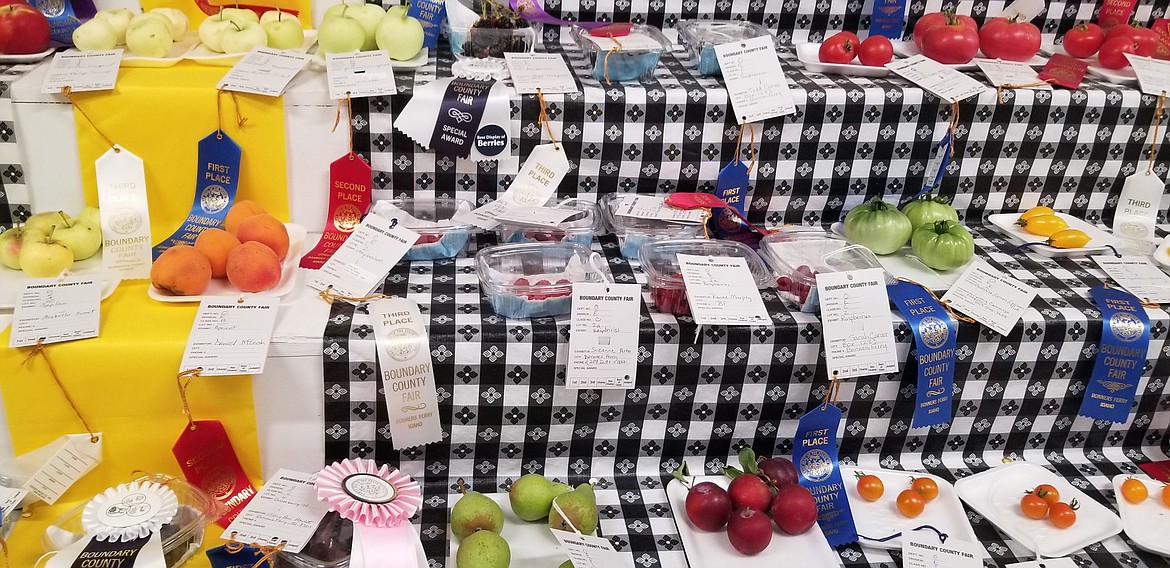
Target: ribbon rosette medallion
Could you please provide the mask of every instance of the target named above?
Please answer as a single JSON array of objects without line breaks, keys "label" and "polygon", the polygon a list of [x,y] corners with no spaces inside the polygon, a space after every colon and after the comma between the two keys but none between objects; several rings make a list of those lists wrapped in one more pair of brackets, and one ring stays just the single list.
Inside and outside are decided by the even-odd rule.
[{"label": "ribbon rosette medallion", "polygon": [[387,465],[379,465],[372,460],[352,459],[334,463],[319,472],[316,481],[317,496],[329,505],[330,509],[354,523],[354,543],[350,556],[360,555],[367,568],[419,568],[421,559],[416,552],[421,546],[409,520],[421,508],[422,500],[419,484],[400,471]]}]

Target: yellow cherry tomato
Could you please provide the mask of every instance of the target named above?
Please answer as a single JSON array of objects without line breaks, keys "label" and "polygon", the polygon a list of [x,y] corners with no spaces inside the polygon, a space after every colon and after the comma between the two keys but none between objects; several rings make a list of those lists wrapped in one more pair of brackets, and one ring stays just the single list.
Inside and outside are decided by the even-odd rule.
[{"label": "yellow cherry tomato", "polygon": [[1068,228],[1067,222],[1063,219],[1054,215],[1041,215],[1026,219],[1022,219],[1016,222],[1016,224],[1023,227],[1026,232],[1041,236],[1048,237],[1058,232]]},{"label": "yellow cherry tomato", "polygon": [[1051,215],[1055,215],[1055,211],[1049,207],[1043,206],[1038,206],[1030,209],[1021,214],[1019,218],[1021,220],[1025,220],[1033,217]]},{"label": "yellow cherry tomato", "polygon": [[1090,236],[1078,229],[1063,229],[1054,233],[1047,239],[1046,244],[1055,248],[1064,249],[1084,247],[1091,239]]}]

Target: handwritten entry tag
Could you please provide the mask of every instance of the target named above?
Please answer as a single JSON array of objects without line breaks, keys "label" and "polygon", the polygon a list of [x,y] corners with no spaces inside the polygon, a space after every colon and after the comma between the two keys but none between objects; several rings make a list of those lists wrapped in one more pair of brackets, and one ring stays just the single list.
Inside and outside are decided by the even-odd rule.
[{"label": "handwritten entry tag", "polygon": [[1170,303],[1170,277],[1160,269],[1146,256],[1123,256],[1119,258],[1112,255],[1097,255],[1092,258],[1104,272],[1120,286],[1141,300],[1157,303]]},{"label": "handwritten entry tag", "polygon": [[392,65],[387,52],[379,50],[347,53],[326,53],[327,74],[330,96],[334,100],[343,99],[347,96],[356,97],[390,96],[398,93]]},{"label": "handwritten entry tag", "polygon": [[571,388],[632,388],[635,382],[638,358],[641,300],[641,287],[637,284],[579,283],[573,285],[569,349],[569,359],[566,369],[566,387]]},{"label": "handwritten entry tag", "polygon": [[42,339],[45,344],[95,337],[99,334],[101,288],[97,280],[91,277],[68,277],[63,279],[53,278],[22,280],[17,294],[18,300],[14,308],[9,347],[23,347],[37,344]]},{"label": "handwritten entry tag", "polygon": [[955,539],[950,539],[944,544],[917,541],[910,539],[903,539],[902,547],[903,559],[903,568],[979,568],[983,566],[982,558],[986,553],[979,544]]},{"label": "handwritten entry tag", "polygon": [[277,97],[282,94],[289,83],[309,61],[313,57],[307,54],[264,47],[257,47],[242,57],[223,77],[217,85],[217,89]]},{"label": "handwritten entry tag", "polygon": [[894,372],[898,370],[890,307],[883,269],[873,268],[854,271],[819,273],[816,278],[820,303],[825,351],[829,374],[836,372],[838,379]]},{"label": "handwritten entry tag", "polygon": [[114,89],[123,52],[120,48],[107,51],[83,52],[59,52],[55,54],[42,85],[42,93],[53,94],[60,93],[63,88],[67,87],[74,92],[110,90]]},{"label": "handwritten entry tag", "polygon": [[574,93],[579,91],[576,79],[560,53],[517,53],[505,52],[504,56],[511,74],[511,79],[518,94],[534,94],[540,91],[545,94],[556,93]]},{"label": "handwritten entry tag", "polygon": [[977,80],[963,73],[921,55],[917,55],[904,59],[896,59],[885,66],[908,80],[929,91],[945,101],[960,101],[973,96],[977,96],[987,88]]},{"label": "handwritten entry tag", "polygon": [[767,325],[772,322],[761,297],[753,276],[744,258],[678,254],[677,259],[686,288],[686,292],[694,321],[700,324],[725,325]]},{"label": "handwritten entry tag", "polygon": [[574,568],[628,568],[633,566],[630,555],[620,553],[613,549],[613,545],[605,538],[589,535],[558,530],[552,530],[553,535],[560,543],[563,551],[572,561]]},{"label": "handwritten entry tag", "polygon": [[202,368],[201,376],[218,376],[262,373],[277,313],[279,298],[275,296],[257,295],[248,295],[237,298],[203,298],[196,316],[180,366],[180,370]]},{"label": "handwritten entry tag", "polygon": [[[1052,85],[1042,81],[1035,69],[1024,63],[991,59],[984,59],[978,58],[973,60],[987,77],[991,85],[1015,88],[1025,88],[1043,90],[1052,90]],[[1029,85],[1027,88],[1022,85]]]},{"label": "handwritten entry tag", "polygon": [[402,259],[419,238],[418,234],[398,224],[396,219],[386,219],[371,212],[316,273],[310,277],[309,286],[320,291],[332,285],[332,291],[343,296],[360,297],[367,295],[378,285],[395,264]]},{"label": "handwritten entry tag", "polygon": [[787,78],[779,61],[772,37],[768,35],[714,46],[715,51],[733,109],[738,123],[755,122],[795,113],[796,107],[787,83]]},{"label": "handwritten entry tag", "polygon": [[[942,298],[943,302],[992,329],[1001,335],[1008,335],[1031,303],[1036,294],[1034,289],[1020,281],[998,271],[980,259],[976,259]],[[988,302],[986,298],[997,298],[996,302]]]},{"label": "handwritten entry tag", "polygon": [[284,551],[300,552],[309,541],[321,520],[328,511],[328,505],[317,498],[317,492],[314,484],[315,474],[309,474],[281,468],[249,502],[219,537],[225,540],[233,539],[242,543],[257,543],[263,545],[276,545],[285,541]]}]

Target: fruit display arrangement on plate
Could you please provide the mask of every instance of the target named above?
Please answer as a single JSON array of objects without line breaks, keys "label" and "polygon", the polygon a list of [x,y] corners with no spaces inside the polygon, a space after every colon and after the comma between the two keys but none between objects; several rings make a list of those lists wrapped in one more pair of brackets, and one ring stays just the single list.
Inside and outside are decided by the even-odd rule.
[{"label": "fruit display arrangement on plate", "polygon": [[976,57],[1034,64],[1044,62],[1036,60],[1041,44],[1041,33],[1039,28],[1030,22],[1015,18],[996,17],[987,20],[981,28],[970,16],[957,14],[951,10],[926,14],[916,21],[913,31],[913,45],[917,52],[940,63],[951,65],[968,64]]},{"label": "fruit display arrangement on plate", "polygon": [[974,239],[970,232],[958,222],[958,212],[943,199],[926,193],[908,202],[900,211],[894,206],[877,198],[851,209],[843,221],[843,235],[851,241],[865,246],[878,256],[889,255],[900,252],[908,242],[911,252],[918,260],[931,269],[939,271],[949,271],[965,266],[975,255]]},{"label": "fruit display arrangement on plate", "polygon": [[818,60],[823,63],[842,65],[852,63],[855,59],[859,61],[860,65],[870,67],[880,67],[890,62],[894,55],[893,45],[887,37],[879,35],[872,35],[861,41],[856,34],[846,31],[835,34],[827,39],[818,46]]},{"label": "fruit display arrangement on plate", "polygon": [[205,19],[198,28],[199,38],[202,43],[201,47],[215,54],[240,54],[248,52],[257,47],[270,47],[276,49],[298,49],[303,47],[306,38],[305,31],[297,18],[278,10],[266,11],[262,17],[251,9],[241,8],[221,8],[219,12]]},{"label": "fruit display arrangement on plate", "polygon": [[74,218],[61,211],[42,212],[32,216],[22,224],[14,226],[0,234],[0,264],[8,269],[21,270],[29,277],[38,278],[56,277],[73,266],[75,261],[82,261],[94,256],[101,249],[102,239],[100,212],[97,208],[87,207]]},{"label": "fruit display arrangement on plate", "polygon": [[1170,60],[1170,44],[1162,42],[1155,31],[1139,24],[1117,24],[1105,29],[1097,23],[1085,22],[1076,25],[1061,37],[1061,47],[1066,55],[1094,63],[1105,69],[1115,71],[1132,67],[1125,54],[1131,54]]},{"label": "fruit display arrangement on plate", "polygon": [[1118,475],[1113,478],[1112,486],[1117,496],[1118,509],[1126,535],[1132,539],[1137,546],[1155,553],[1170,556],[1170,543],[1166,540],[1165,527],[1170,526],[1170,485],[1142,475]]},{"label": "fruit display arrangement on plate", "polygon": [[322,53],[348,53],[352,52],[382,50],[394,61],[406,61],[415,57],[423,50],[424,34],[422,23],[407,14],[408,9],[406,5],[391,6],[388,10],[375,3],[343,2],[327,9],[318,27],[317,42]]},{"label": "fruit display arrangement on plate", "polygon": [[[75,47],[81,51],[100,51],[111,50],[124,45],[132,55],[147,58],[163,58],[171,55],[177,43],[183,42],[188,32],[189,23],[186,14],[179,9],[161,7],[152,9],[144,13],[137,13],[125,8],[112,8],[99,10],[93,18],[83,23],[73,31],[72,38]],[[192,46],[188,43],[179,47],[184,51]]]},{"label": "fruit display arrangement on plate", "polygon": [[36,8],[23,1],[17,0],[0,6],[0,55],[32,55],[47,51],[50,47],[51,35],[51,29],[48,19]]},{"label": "fruit display arrangement on plate", "polygon": [[900,549],[904,539],[909,538],[919,541],[942,543],[949,539],[978,542],[961,503],[952,485],[942,478],[926,473],[842,466],[841,471],[861,545],[875,548]]}]

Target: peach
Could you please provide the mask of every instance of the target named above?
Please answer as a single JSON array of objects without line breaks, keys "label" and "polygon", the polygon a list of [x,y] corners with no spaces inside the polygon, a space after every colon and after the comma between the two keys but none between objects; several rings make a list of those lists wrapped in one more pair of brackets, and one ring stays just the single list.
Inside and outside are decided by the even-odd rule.
[{"label": "peach", "polygon": [[203,253],[210,260],[213,278],[221,278],[226,276],[226,269],[227,259],[229,252],[242,243],[232,234],[222,229],[211,228],[203,231],[196,239],[194,245],[195,249]]},{"label": "peach", "polygon": [[226,215],[221,227],[229,233],[235,234],[240,223],[245,219],[252,216],[265,214],[268,212],[259,204],[250,200],[241,200],[233,204]]},{"label": "peach", "polygon": [[247,241],[232,249],[227,258],[226,273],[229,282],[243,292],[261,292],[273,288],[280,282],[282,271],[280,262],[273,251],[268,246],[256,241]]},{"label": "peach", "polygon": [[201,294],[206,288],[212,276],[211,263],[205,255],[191,245],[177,245],[166,250],[155,260],[151,267],[150,278],[154,287],[167,294],[181,296],[189,296]]},{"label": "peach", "polygon": [[279,260],[283,260],[287,255],[290,244],[288,231],[283,222],[270,215],[262,214],[249,217],[243,220],[237,228],[236,236],[241,242],[256,241],[268,246],[276,255]]}]

